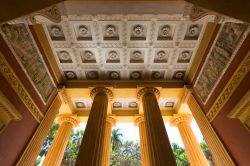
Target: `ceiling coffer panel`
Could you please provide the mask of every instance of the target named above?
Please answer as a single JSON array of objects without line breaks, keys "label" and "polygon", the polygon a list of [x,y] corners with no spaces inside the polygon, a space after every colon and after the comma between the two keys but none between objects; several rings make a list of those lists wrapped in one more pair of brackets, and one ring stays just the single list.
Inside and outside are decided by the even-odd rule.
[{"label": "ceiling coffer panel", "polygon": [[158,16],[159,20],[152,15],[104,15],[100,15],[77,16],[71,15],[65,17],[60,24],[48,24],[45,26],[48,36],[52,43],[55,51],[55,55],[65,81],[76,80],[83,80],[87,81],[92,80],[109,80],[113,81],[122,80],[130,81],[147,80],[185,80],[190,65],[195,51],[202,34],[203,30],[206,25],[206,21],[200,21],[192,22],[187,19],[181,18],[173,20],[167,15]]}]

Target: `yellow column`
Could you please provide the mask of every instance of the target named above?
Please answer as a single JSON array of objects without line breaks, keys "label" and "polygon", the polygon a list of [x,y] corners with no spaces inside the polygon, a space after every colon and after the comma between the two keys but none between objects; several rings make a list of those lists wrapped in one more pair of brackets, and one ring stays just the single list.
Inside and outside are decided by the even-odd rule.
[{"label": "yellow column", "polygon": [[190,123],[192,119],[192,116],[190,115],[174,115],[171,120],[171,124],[174,126],[177,126],[183,141],[188,158],[191,165],[192,166],[209,166],[208,160],[206,158],[195,136],[190,126]]},{"label": "yellow column", "polygon": [[94,98],[92,107],[89,116],[87,124],[81,145],[79,151],[76,163],[76,166],[102,166],[102,162],[104,142],[105,126],[107,114],[108,100],[112,99],[113,95],[111,91],[109,89],[105,88],[94,88],[91,92],[91,97]]},{"label": "yellow column", "polygon": [[115,125],[116,121],[114,117],[110,116],[108,116],[106,120],[105,133],[104,138],[105,136],[104,140],[103,155],[102,162],[102,166],[109,166],[110,156],[110,152],[111,140],[111,136],[112,126]]},{"label": "yellow column", "polygon": [[60,166],[68,141],[69,138],[71,133],[72,128],[78,124],[77,117],[78,116],[68,115],[60,115],[58,118],[58,123],[59,121],[60,125],[59,129],[47,154],[43,163],[43,166]]},{"label": "yellow column", "polygon": [[144,112],[145,124],[146,129],[146,133],[148,137],[149,147],[150,165],[153,166],[175,166],[176,164],[175,158],[173,154],[166,130],[162,117],[156,96],[159,97],[160,93],[158,89],[154,88],[144,88],[139,91],[137,95],[138,99],[142,99]]},{"label": "yellow column", "polygon": [[196,100],[191,93],[190,91],[188,95],[187,103],[194,117],[209,148],[210,149],[216,164],[216,165],[221,166],[221,165],[224,166],[224,165],[229,166],[235,166],[234,162],[227,151],[220,139],[214,130],[212,126],[209,122],[204,113],[199,105]]},{"label": "yellow column", "polygon": [[135,119],[135,125],[139,127],[140,141],[141,156],[142,162],[142,166],[150,166],[149,155],[148,144],[146,132],[144,117],[142,116],[140,116]]},{"label": "yellow column", "polygon": [[51,106],[47,112],[44,118],[37,129],[33,136],[22,155],[19,160],[17,164],[19,166],[28,166],[35,165],[35,163],[36,159],[40,152],[44,142],[52,125],[55,118],[59,111],[59,109],[61,105],[61,101],[58,95],[54,100]]}]

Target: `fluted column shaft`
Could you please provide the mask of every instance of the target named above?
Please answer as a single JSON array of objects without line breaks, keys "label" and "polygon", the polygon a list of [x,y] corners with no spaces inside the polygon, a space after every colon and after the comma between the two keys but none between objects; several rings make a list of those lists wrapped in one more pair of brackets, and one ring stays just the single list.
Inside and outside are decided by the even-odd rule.
[{"label": "fluted column shaft", "polygon": [[77,117],[75,116],[66,115],[62,115],[60,116],[59,116],[58,120],[60,124],[60,126],[56,135],[51,145],[43,163],[43,166],[60,166],[69,138],[71,133],[72,128],[77,125]]},{"label": "fluted column shaft", "polygon": [[144,117],[142,116],[138,117],[135,121],[136,125],[139,127],[140,143],[141,156],[142,162],[142,166],[150,166],[149,153],[147,137],[146,132]]},{"label": "fluted column shaft", "polygon": [[209,166],[208,160],[206,158],[195,136],[190,126],[191,118],[193,118],[189,115],[174,115],[174,116],[171,121],[173,125],[177,126],[183,141],[188,158],[191,165],[192,166]]},{"label": "fluted column shaft", "polygon": [[159,91],[155,88],[150,88],[148,89],[144,88],[137,94],[141,94],[142,98],[144,113],[146,131],[147,137],[148,135],[149,147],[150,165],[153,166],[174,166],[177,164],[176,163],[172,150],[167,133],[162,117],[155,93],[157,91],[159,95]]},{"label": "fluted column shaft", "polygon": [[105,90],[108,90],[105,88],[96,88],[91,92],[94,97],[94,98],[91,110],[89,116],[85,131],[81,145],[79,151],[76,163],[76,166],[102,166],[103,149],[104,143],[105,126],[107,114],[108,99],[108,95],[107,95]]},{"label": "fluted column shaft", "polygon": [[56,115],[57,115],[61,105],[61,102],[59,96],[57,96],[54,100],[51,106],[47,112],[44,118],[38,127],[32,138],[28,144],[26,148],[16,165],[21,166],[26,166],[35,165],[35,163],[36,159],[40,152],[47,135],[55,119]]},{"label": "fluted column shaft", "polygon": [[108,116],[106,122],[105,129],[104,142],[103,153],[102,162],[102,166],[109,166],[110,158],[110,153],[111,139],[111,135],[112,127],[116,122],[114,118],[110,116]]}]

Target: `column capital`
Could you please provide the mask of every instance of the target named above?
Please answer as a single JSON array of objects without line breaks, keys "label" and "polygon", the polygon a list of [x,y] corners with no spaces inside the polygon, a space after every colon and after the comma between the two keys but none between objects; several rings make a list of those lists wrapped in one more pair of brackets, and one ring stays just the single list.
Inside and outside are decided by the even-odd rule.
[{"label": "column capital", "polygon": [[97,87],[93,89],[92,89],[90,93],[90,96],[93,100],[95,96],[95,95],[99,93],[103,93],[107,95],[110,101],[111,100],[113,99],[113,93],[110,89],[103,87]]},{"label": "column capital", "polygon": [[71,123],[73,126],[77,126],[79,123],[79,121],[76,115],[68,114],[61,114],[63,115],[59,115],[58,118],[58,122],[61,124],[65,122]]},{"label": "column capital", "polygon": [[190,114],[174,114],[171,118],[170,122],[172,126],[176,126],[180,123],[182,122],[186,122],[191,123],[192,117],[192,115]]},{"label": "column capital", "polygon": [[141,100],[141,99],[145,94],[150,93],[151,93],[155,95],[157,99],[160,97],[160,92],[157,88],[151,87],[147,87],[140,89],[137,94],[137,98],[140,102]]},{"label": "column capital", "polygon": [[109,122],[113,127],[116,123],[116,118],[114,116],[110,115],[108,115],[106,121]]},{"label": "column capital", "polygon": [[140,123],[144,121],[144,116],[142,115],[138,115],[140,116],[135,117],[135,122],[134,120],[135,126],[139,126]]}]

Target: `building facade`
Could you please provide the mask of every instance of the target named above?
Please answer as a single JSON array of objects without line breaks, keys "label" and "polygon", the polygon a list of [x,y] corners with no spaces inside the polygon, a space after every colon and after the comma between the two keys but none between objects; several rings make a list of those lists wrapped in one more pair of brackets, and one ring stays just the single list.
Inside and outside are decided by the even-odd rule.
[{"label": "building facade", "polygon": [[36,159],[53,122],[57,118],[60,123],[60,127],[45,159],[43,165],[60,165],[72,128],[82,122],[87,123],[77,160],[76,165],[94,165],[99,166],[108,165],[109,159],[111,128],[117,122],[134,122],[139,128],[142,159],[142,165],[150,166],[176,165],[163,121],[168,121],[179,130],[191,165],[209,165],[204,156],[189,124],[191,119],[195,119],[213,156],[216,165],[221,166],[237,165],[244,166],[249,164],[250,142],[250,71],[250,30],[248,18],[237,14],[234,18],[227,16],[227,12],[220,14],[220,10],[203,8],[185,1],[140,1],[136,2],[120,1],[105,2],[75,1],[66,1],[58,3],[55,1],[32,5],[35,8],[25,8],[15,11],[12,16],[1,16],[0,34],[0,165],[8,166],[15,165],[34,165]]}]

